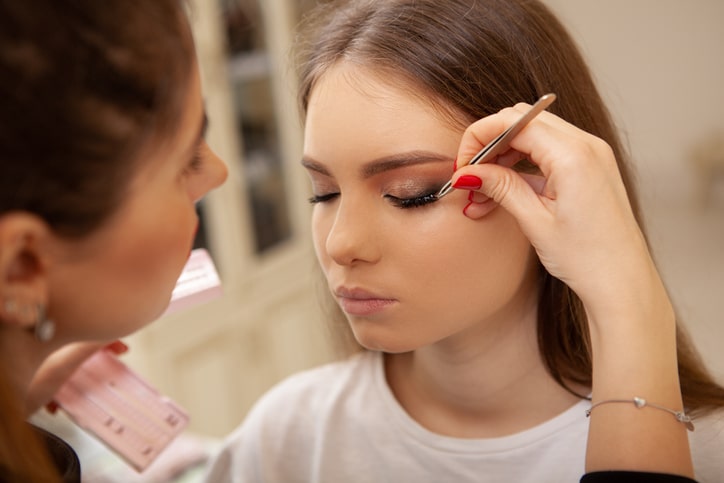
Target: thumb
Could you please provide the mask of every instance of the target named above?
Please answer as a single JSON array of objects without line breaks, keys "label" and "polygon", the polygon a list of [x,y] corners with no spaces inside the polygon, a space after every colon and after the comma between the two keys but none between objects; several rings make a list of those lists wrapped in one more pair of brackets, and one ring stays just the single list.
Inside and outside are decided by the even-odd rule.
[{"label": "thumb", "polygon": [[115,340],[102,348],[116,355],[120,355],[128,352],[129,348],[123,341],[119,340]]}]

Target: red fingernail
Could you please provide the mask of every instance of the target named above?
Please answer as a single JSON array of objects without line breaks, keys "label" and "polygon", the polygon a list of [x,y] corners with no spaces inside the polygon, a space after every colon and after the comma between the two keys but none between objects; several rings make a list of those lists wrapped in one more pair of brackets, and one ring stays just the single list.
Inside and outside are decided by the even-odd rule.
[{"label": "red fingernail", "polygon": [[47,411],[51,414],[55,414],[59,408],[59,405],[54,401],[50,401],[52,402],[47,403],[45,407]]},{"label": "red fingernail", "polygon": [[453,171],[454,173],[457,169],[457,158],[455,158],[453,167]]},{"label": "red fingernail", "polygon": [[474,203],[475,202],[471,201],[464,207],[463,212],[463,214],[467,216],[467,212],[468,208],[474,204]]},{"label": "red fingernail", "polygon": [[116,354],[122,354],[128,351],[129,349],[127,345],[121,341],[117,340],[113,342],[106,345],[105,349],[110,351]]},{"label": "red fingernail", "polygon": [[475,202],[474,199],[475,191],[470,191],[467,200],[468,198],[469,203],[465,206],[463,210],[463,214],[467,216],[467,211],[471,205],[472,206]]},{"label": "red fingernail", "polygon": [[482,185],[482,181],[479,177],[472,175],[462,175],[454,182],[453,187],[459,189],[464,189],[475,190],[479,189]]}]

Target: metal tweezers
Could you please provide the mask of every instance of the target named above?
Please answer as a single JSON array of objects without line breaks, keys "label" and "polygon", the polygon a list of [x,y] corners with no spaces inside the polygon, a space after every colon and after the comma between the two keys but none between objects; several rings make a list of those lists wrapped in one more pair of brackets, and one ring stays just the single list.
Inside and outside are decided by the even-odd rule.
[{"label": "metal tweezers", "polygon": [[[556,94],[550,93],[544,95],[522,116],[512,125],[498,136],[475,155],[468,164],[472,165],[486,162],[498,155],[508,148],[509,144],[516,135],[534,118],[553,103],[556,98]],[[451,179],[441,189],[436,196],[438,200],[453,190]]]}]

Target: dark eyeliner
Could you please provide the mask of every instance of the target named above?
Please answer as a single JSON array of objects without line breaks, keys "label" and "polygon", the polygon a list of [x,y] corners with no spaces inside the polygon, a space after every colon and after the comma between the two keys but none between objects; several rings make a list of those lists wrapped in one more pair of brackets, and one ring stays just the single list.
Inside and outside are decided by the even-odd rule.
[{"label": "dark eyeliner", "polygon": [[433,203],[438,200],[437,193],[439,190],[436,189],[422,195],[409,198],[400,198],[390,195],[385,195],[389,199],[397,206],[404,209],[420,207]]}]

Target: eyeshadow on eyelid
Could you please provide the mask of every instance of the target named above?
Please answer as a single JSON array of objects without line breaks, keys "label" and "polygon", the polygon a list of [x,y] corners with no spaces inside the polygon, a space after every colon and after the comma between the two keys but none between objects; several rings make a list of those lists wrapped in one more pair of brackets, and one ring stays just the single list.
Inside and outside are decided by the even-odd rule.
[{"label": "eyeshadow on eyelid", "polygon": [[423,192],[432,191],[437,186],[442,187],[447,180],[448,179],[441,180],[441,179],[425,177],[426,178],[412,178],[403,180],[399,180],[391,182],[387,185],[392,189],[419,193]]}]

